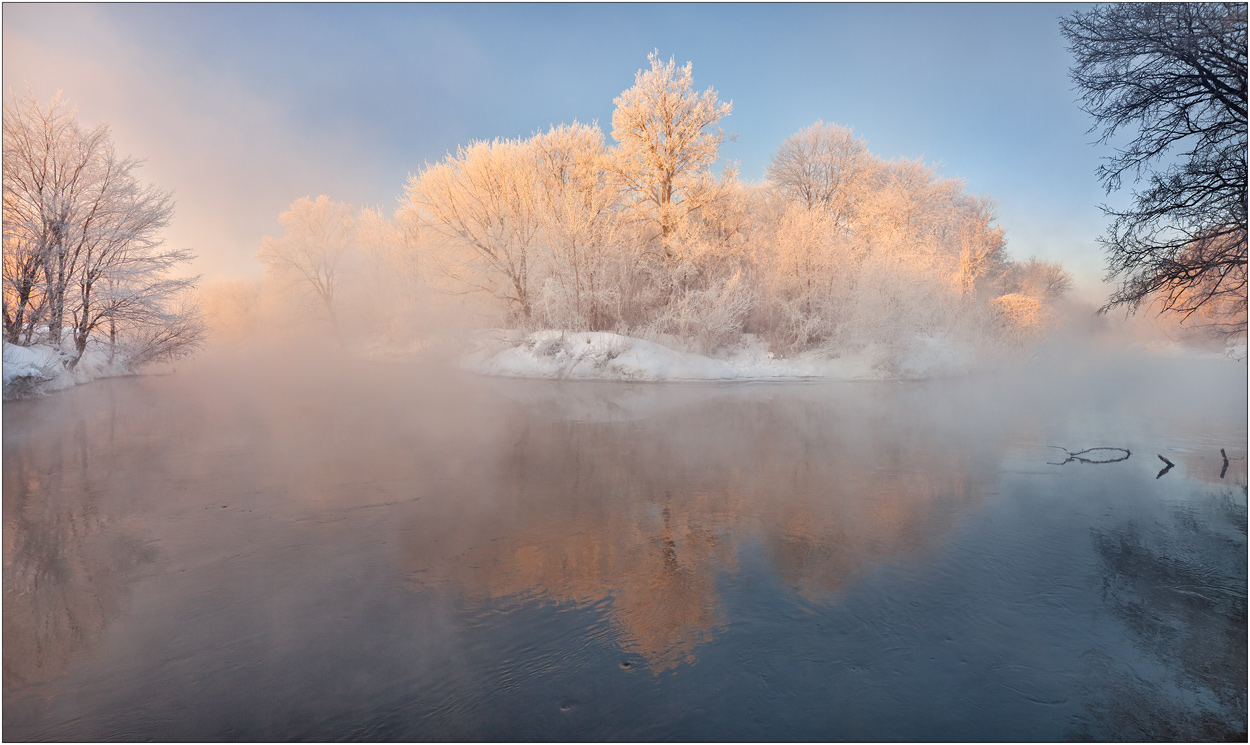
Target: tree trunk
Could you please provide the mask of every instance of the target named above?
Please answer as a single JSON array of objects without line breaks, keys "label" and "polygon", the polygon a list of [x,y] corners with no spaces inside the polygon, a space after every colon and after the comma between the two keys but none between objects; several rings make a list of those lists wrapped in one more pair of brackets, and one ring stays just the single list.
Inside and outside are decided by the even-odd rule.
[{"label": "tree trunk", "polygon": [[66,364],[67,370],[73,370],[80,361],[84,353],[87,342],[90,333],[79,329],[75,329],[74,335],[75,349],[75,356]]},{"label": "tree trunk", "polygon": [[75,355],[67,365],[67,369],[73,370],[79,362],[84,354],[91,329],[93,325],[90,321],[91,283],[86,283],[83,288],[83,292],[81,316],[77,316],[74,331]]},{"label": "tree trunk", "polygon": [[49,282],[49,316],[47,321],[48,335],[48,343],[59,352],[61,342],[64,311],[65,276],[64,257],[59,260],[61,265],[56,273],[54,281]]},{"label": "tree trunk", "polygon": [[25,310],[29,302],[29,297],[32,290],[32,284],[28,281],[23,281],[17,291],[17,307],[11,319],[6,312],[5,319],[5,332],[6,340],[13,344],[18,344],[25,324]]}]

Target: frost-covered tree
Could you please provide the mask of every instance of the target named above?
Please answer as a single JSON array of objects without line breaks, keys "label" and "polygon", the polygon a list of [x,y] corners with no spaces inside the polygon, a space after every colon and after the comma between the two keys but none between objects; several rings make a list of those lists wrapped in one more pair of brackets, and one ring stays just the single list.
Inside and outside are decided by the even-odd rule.
[{"label": "frost-covered tree", "polygon": [[941,337],[984,337],[988,347],[1019,343],[1043,328],[1047,307],[1066,287],[1061,267],[1028,263],[1010,276],[1004,231],[995,221],[992,201],[967,195],[962,181],[942,177],[934,165],[915,160],[882,161],[849,129],[819,122],[785,141],[773,158],[766,184],[742,184],[732,164],[712,175],[725,134],[714,127],[730,110],[711,88],[701,93],[693,89],[691,65],[680,68],[651,54],[651,69],[637,72],[635,85],[615,99],[612,150],[605,150],[602,132],[595,125],[561,125],[527,139],[472,143],[410,179],[400,221],[420,228],[420,253],[427,278],[450,276],[458,287],[484,290],[505,308],[510,327],[611,330],[705,350],[736,344],[745,333],[756,334],[783,354],[817,350],[830,354],[869,350],[897,366],[913,344],[930,344]]},{"label": "frost-covered tree", "polygon": [[1040,260],[1031,256],[1027,261],[1010,264],[1005,274],[1005,293],[1017,293],[1044,301],[1058,300],[1066,295],[1072,289],[1072,277],[1059,262]]},{"label": "frost-covered tree", "polygon": [[154,292],[139,298],[133,298],[124,322],[109,320],[109,361],[113,360],[119,352],[123,350],[131,367],[159,360],[171,362],[182,358],[201,348],[208,333],[207,322],[198,303],[188,293]]},{"label": "frost-covered tree", "polygon": [[108,330],[111,356],[136,329],[147,329],[143,350],[128,349],[128,360],[135,365],[160,355],[175,358],[197,349],[205,332],[194,305],[185,298],[197,279],[173,276],[194,258],[189,251],[164,249],[161,234],[173,214],[171,193],[139,182],[134,173],[141,162],[116,156],[104,124],[86,133],[78,126],[75,113],[57,96],[46,109],[29,96],[4,108],[4,309],[5,339],[11,343],[33,343],[34,322],[41,321],[47,326],[43,341],[60,350],[64,330],[71,331],[73,347],[65,361],[71,370],[79,362],[97,331]]},{"label": "frost-covered tree", "polygon": [[1005,261],[999,280],[1001,294],[988,302],[990,326],[1002,342],[1010,346],[1023,344],[1039,337],[1053,323],[1055,306],[1072,288],[1072,278],[1059,262],[1046,261],[1032,257],[1022,262]]},{"label": "frost-covered tree", "polygon": [[[1040,317],[1054,295],[1031,296],[1013,285],[1007,290],[1003,280],[1012,265],[1007,254],[1005,233],[995,220],[992,200],[966,195],[962,181],[941,177],[936,165],[905,159],[886,162],[874,157],[847,129],[818,123],[786,140],[771,161],[769,185],[776,202],[761,218],[770,227],[751,251],[763,293],[758,320],[751,326],[784,353],[816,348],[842,350],[871,346],[894,356],[905,352],[910,339],[948,335],[1010,337],[1013,343],[1036,330],[1026,322]],[[1014,293],[1021,297],[995,303],[991,299]]]},{"label": "frost-covered tree", "polygon": [[719,157],[719,149],[727,135],[715,125],[732,111],[732,102],[719,102],[716,91],[710,87],[701,93],[694,90],[691,64],[678,68],[672,58],[665,64],[656,50],[648,56],[652,69],[637,71],[634,85],[615,99],[612,136],[618,143],[614,151],[617,174],[628,198],[645,220],[658,227],[665,244],[685,216],[711,202],[719,193],[719,183],[708,171]]},{"label": "frost-covered tree", "polygon": [[1038,337],[1050,321],[1049,311],[1041,299],[1022,293],[1007,293],[990,301],[993,328],[1001,340],[1009,345],[1020,345]]},{"label": "frost-covered tree", "polygon": [[829,342],[835,335],[853,285],[851,281],[855,273],[847,254],[849,247],[842,238],[834,217],[821,209],[809,209],[806,202],[796,201],[786,205],[783,212],[776,217],[760,258],[765,262],[768,297],[767,311],[769,335],[781,351],[788,352],[805,349]]},{"label": "frost-covered tree", "polygon": [[324,312],[336,337],[341,341],[336,304],[341,274],[346,261],[356,245],[356,230],[355,209],[352,205],[331,201],[327,195],[321,195],[314,201],[305,197],[296,200],[278,219],[285,232],[281,238],[265,237],[256,257],[287,286],[310,294]]},{"label": "frost-covered tree", "polygon": [[521,140],[476,141],[437,164],[427,165],[419,174],[411,178],[406,189],[405,218],[443,238],[444,248],[454,255],[444,255],[443,270],[457,282],[472,289],[484,291],[508,303],[511,318],[526,321],[533,311],[533,256],[540,223],[536,199],[534,147]]},{"label": "frost-covered tree", "polygon": [[427,323],[426,288],[429,270],[428,259],[420,243],[420,231],[417,225],[384,212],[378,207],[361,208],[358,220],[357,238],[361,261],[347,290],[356,319],[352,325],[364,332],[380,333],[384,343],[393,347],[411,344]]},{"label": "frost-covered tree", "polygon": [[535,159],[535,185],[538,211],[546,253],[544,291],[545,312],[555,326],[602,331],[619,322],[620,307],[630,291],[629,265],[631,261],[620,244],[619,196],[611,181],[611,162],[598,126],[575,123],[560,125],[530,139]]},{"label": "frost-covered tree", "polygon": [[3,127],[4,237],[5,268],[4,316],[6,339],[15,344],[24,336],[30,339],[31,310],[46,322],[48,342],[59,348],[62,331],[66,289],[75,271],[80,240],[94,229],[96,221],[92,205],[101,195],[93,188],[101,170],[99,161],[110,158],[107,126],[101,125],[86,133],[78,126],[76,114],[57,94],[45,109],[31,94],[5,106]]},{"label": "frost-covered tree", "polygon": [[957,226],[964,185],[960,180],[940,177],[936,164],[927,164],[917,159],[899,159],[887,162],[878,162],[874,182],[864,200],[857,232],[881,245],[888,245],[895,248],[932,250],[935,243],[952,237],[952,229]]},{"label": "frost-covered tree", "polygon": [[767,171],[768,179],[788,197],[803,205],[806,209],[826,211],[838,228],[846,227],[854,220],[857,204],[869,191],[875,163],[864,142],[855,137],[851,129],[819,121],[786,139],[772,157]]},{"label": "frost-covered tree", "polygon": [[356,236],[361,251],[369,258],[372,264],[401,284],[415,285],[420,282],[422,273],[421,258],[418,246],[418,226],[388,215],[377,207],[364,207],[359,211]]},{"label": "frost-covered tree", "polygon": [[193,257],[187,250],[163,250],[160,234],[172,215],[173,206],[170,194],[150,186],[144,187],[130,174],[136,163],[130,160],[117,160],[106,146],[93,184],[88,193],[88,209],[90,217],[73,241],[74,273],[66,305],[71,321],[76,360],[81,358],[91,334],[98,329],[108,326],[111,347],[115,347],[118,326],[143,325],[163,316],[179,296],[194,287],[194,280],[168,277],[169,273]]},{"label": "frost-covered tree", "polygon": [[1006,242],[1004,230],[993,222],[995,218],[992,199],[967,199],[958,232],[959,250],[959,287],[961,296],[965,298],[975,298],[979,281],[1002,275],[1006,268]]}]

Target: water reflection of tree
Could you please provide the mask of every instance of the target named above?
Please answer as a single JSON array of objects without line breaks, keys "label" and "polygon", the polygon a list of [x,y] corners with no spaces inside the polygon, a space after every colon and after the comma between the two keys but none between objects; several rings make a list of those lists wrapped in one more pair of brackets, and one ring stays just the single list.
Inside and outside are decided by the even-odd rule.
[{"label": "water reflection of tree", "polygon": [[114,434],[116,408],[109,400],[75,411],[65,401],[50,400],[9,405],[33,414],[37,404],[44,419],[18,422],[6,416],[4,456],[3,676],[6,693],[55,677],[76,655],[95,646],[110,620],[122,611],[130,583],[140,567],[155,560],[154,549],[137,537],[137,531],[101,504],[107,491],[104,483],[112,469],[107,456]]},{"label": "water reflection of tree", "polygon": [[1170,521],[1147,527],[1131,524],[1119,530],[1095,531],[1092,538],[1104,569],[1103,596],[1108,607],[1125,624],[1133,643],[1167,668],[1172,679],[1163,685],[1147,681],[1131,668],[1113,665],[1107,655],[1090,656],[1098,691],[1090,708],[1091,719],[1083,734],[1093,739],[1245,741],[1247,734],[1247,642],[1246,505],[1244,486],[1239,495],[1229,490],[1207,501],[1174,507]]},{"label": "water reflection of tree", "polygon": [[612,618],[625,651],[641,656],[657,672],[694,660],[694,647],[710,639],[713,630],[722,623],[715,582],[717,571],[732,565],[732,555],[716,531],[699,525],[700,514],[686,507],[664,507],[660,516],[642,516],[634,522],[605,515],[581,515],[564,526],[569,535],[561,539],[542,529],[523,529],[490,545],[485,587],[461,587],[468,592],[495,598],[539,595],[550,602],[589,605],[611,598]]},{"label": "water reflection of tree", "polygon": [[464,594],[471,605],[495,599],[539,598],[548,602],[594,605],[605,602],[623,649],[641,656],[656,673],[694,659],[694,650],[725,623],[716,579],[733,571],[745,541],[757,541],[779,581],[810,597],[825,597],[846,587],[867,564],[929,551],[942,543],[959,511],[982,493],[992,470],[981,460],[996,458],[958,434],[926,427],[923,417],[864,420],[869,410],[848,412],[830,403],[794,395],[711,401],[630,424],[586,424],[521,417],[512,423],[511,446],[500,460],[481,462],[473,487],[457,480],[457,486],[496,495],[487,508],[475,494],[444,499],[460,509],[406,530],[408,567],[420,585],[441,585]]},{"label": "water reflection of tree", "polygon": [[[755,490],[760,497],[776,500],[762,517],[764,542],[779,578],[806,596],[816,598],[842,591],[861,571],[874,563],[915,557],[942,545],[960,511],[983,493],[992,470],[975,461],[995,456],[958,439],[944,441],[922,428],[918,431],[895,430],[886,432],[862,431],[845,434],[833,445],[837,453],[814,453],[787,484],[782,473],[769,473],[770,467],[785,463],[784,450],[793,443],[779,442],[780,450],[769,459]],[[764,482],[774,480],[786,486],[770,492]],[[817,436],[812,431],[800,437]]]}]

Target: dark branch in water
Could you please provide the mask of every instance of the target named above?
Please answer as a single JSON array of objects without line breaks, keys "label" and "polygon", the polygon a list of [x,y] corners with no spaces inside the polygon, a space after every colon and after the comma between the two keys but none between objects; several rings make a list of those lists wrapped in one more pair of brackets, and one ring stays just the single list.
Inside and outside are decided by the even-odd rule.
[{"label": "dark branch in water", "polygon": [[1227,456],[1224,448],[1221,448],[1220,451],[1223,458],[1223,466],[1220,473],[1220,478],[1223,479],[1225,478],[1226,472],[1229,465],[1229,460]]},{"label": "dark branch in water", "polygon": [[1160,454],[1158,457],[1162,462],[1166,464],[1164,468],[1156,475],[1156,480],[1160,478],[1167,473],[1174,467],[1173,463]]},{"label": "dark branch in water", "polygon": [[[1063,450],[1067,456],[1066,460],[1062,462],[1047,462],[1051,465],[1065,465],[1070,462],[1076,461],[1081,463],[1100,464],[1112,463],[1126,460],[1132,455],[1128,449],[1115,447],[1096,447],[1074,452],[1059,446],[1046,446],[1048,447]],[[1099,456],[1089,457],[1082,457],[1097,451],[1115,451],[1124,454],[1120,457]]]}]

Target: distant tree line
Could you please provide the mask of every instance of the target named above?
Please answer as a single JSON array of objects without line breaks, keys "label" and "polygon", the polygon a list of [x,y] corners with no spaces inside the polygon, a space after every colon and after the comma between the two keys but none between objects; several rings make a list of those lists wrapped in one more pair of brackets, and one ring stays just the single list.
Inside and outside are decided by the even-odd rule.
[{"label": "distant tree line", "polygon": [[203,342],[205,327],[189,295],[196,279],[175,275],[193,256],[186,250],[164,248],[161,234],[173,214],[172,193],[140,182],[134,174],[141,162],[116,155],[105,124],[84,132],[74,113],[57,95],[46,108],[30,96],[5,106],[3,124],[3,339],[17,345],[44,344],[61,353],[66,368],[73,369],[93,345],[107,351],[109,360],[136,366],[158,358],[176,359],[193,351]]}]

